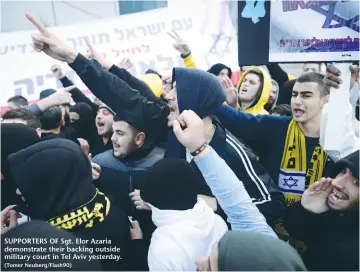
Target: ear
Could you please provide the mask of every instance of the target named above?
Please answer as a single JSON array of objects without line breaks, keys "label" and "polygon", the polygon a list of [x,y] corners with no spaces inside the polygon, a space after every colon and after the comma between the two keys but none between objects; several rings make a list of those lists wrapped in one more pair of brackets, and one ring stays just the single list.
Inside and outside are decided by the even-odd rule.
[{"label": "ear", "polygon": [[136,135],[135,139],[135,143],[138,148],[142,147],[144,143],[145,139],[145,134],[144,132],[140,132]]}]

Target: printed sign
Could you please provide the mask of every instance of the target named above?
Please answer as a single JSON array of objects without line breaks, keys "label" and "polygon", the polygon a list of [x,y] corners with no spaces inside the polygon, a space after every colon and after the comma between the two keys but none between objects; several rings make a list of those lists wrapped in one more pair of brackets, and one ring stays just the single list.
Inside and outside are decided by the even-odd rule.
[{"label": "printed sign", "polygon": [[[117,64],[125,57],[129,57],[134,64],[130,70],[132,74],[137,76],[144,74],[146,70],[151,69],[158,71],[162,75],[170,75],[173,67],[183,66],[183,62],[178,51],[172,47],[173,42],[166,32],[174,29],[189,43],[198,68],[205,69],[218,62],[225,63],[238,72],[237,57],[237,51],[236,28],[230,15],[231,8],[227,2],[219,2],[211,5],[202,2],[191,10],[176,10],[168,8],[125,15],[113,18],[89,22],[81,24],[52,28],[55,33],[80,53],[85,53],[86,45],[83,38],[88,37],[94,46]],[[7,99],[15,95],[22,95],[30,101],[38,99],[41,91],[48,88],[57,88],[62,87],[60,82],[51,74],[50,67],[58,62],[42,53],[35,52],[31,45],[31,34],[36,32],[35,28],[34,31],[29,31],[6,33],[1,33],[0,58],[1,88],[0,105],[6,105]],[[68,66],[63,65],[67,75],[82,91],[88,89]]]},{"label": "printed sign", "polygon": [[292,0],[285,0],[281,1],[271,1],[269,62],[291,62],[324,61],[350,61],[359,59],[359,1],[340,1],[336,0],[326,1]]}]

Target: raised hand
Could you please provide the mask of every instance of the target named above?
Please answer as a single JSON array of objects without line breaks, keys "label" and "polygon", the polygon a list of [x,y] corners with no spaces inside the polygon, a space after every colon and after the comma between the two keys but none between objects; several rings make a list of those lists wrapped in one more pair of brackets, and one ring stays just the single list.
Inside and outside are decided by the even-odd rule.
[{"label": "raised hand", "polygon": [[[194,152],[199,148],[206,142],[205,137],[204,131],[203,122],[198,115],[191,110],[184,110],[178,118],[178,119],[173,121],[173,130],[177,138],[182,145],[189,149],[190,152]],[[181,126],[185,127],[184,131]]]},{"label": "raised hand", "polygon": [[329,195],[332,191],[332,179],[330,178],[321,178],[321,180],[316,182],[309,187],[303,194],[301,199],[301,203],[304,208],[310,212],[317,214],[325,212],[329,210],[329,209],[327,205],[327,199]]},{"label": "raised hand", "polygon": [[26,14],[27,19],[37,28],[40,34],[32,34],[32,39],[35,50],[39,52],[43,51],[44,53],[53,58],[58,60],[67,62],[69,64],[73,62],[77,56],[77,52],[72,48],[60,39],[53,33],[32,16],[30,14]]},{"label": "raised hand", "polygon": [[100,165],[99,165],[95,163],[91,162],[92,170],[92,179],[95,180],[99,179],[101,171],[101,169]]},{"label": "raised hand", "polygon": [[189,54],[191,52],[188,43],[174,30],[173,29],[171,34],[171,32],[168,32],[168,35],[174,40],[173,47],[183,55],[185,56]]},{"label": "raised hand", "polygon": [[62,68],[60,64],[54,64],[51,68],[51,70],[55,76],[59,79],[61,79],[65,77],[65,73],[64,73]]},{"label": "raised hand", "polygon": [[131,64],[133,64],[129,58],[125,58],[123,59],[122,59],[120,63],[118,65],[119,67],[127,70],[128,69],[133,65]]},{"label": "raised hand", "polygon": [[237,104],[237,95],[236,88],[234,87],[232,82],[230,78],[226,76],[222,76],[220,80],[221,83],[226,95],[226,102],[227,102],[229,106],[236,108]]},{"label": "raised hand", "polygon": [[109,70],[113,64],[113,62],[109,61],[103,54],[95,49],[95,47],[91,44],[89,39],[87,38],[89,37],[84,37],[84,39],[88,47],[89,51],[87,54],[89,58],[92,58],[96,60],[101,64],[104,69]]},{"label": "raised hand", "polygon": [[[342,82],[340,78],[340,70],[333,65],[328,65],[325,77],[323,81],[326,87],[330,88],[332,87],[337,89],[341,86],[340,85]],[[359,66],[353,65],[350,66],[351,74],[351,80],[350,89],[352,88],[355,82],[356,81],[360,86],[360,77]]]}]

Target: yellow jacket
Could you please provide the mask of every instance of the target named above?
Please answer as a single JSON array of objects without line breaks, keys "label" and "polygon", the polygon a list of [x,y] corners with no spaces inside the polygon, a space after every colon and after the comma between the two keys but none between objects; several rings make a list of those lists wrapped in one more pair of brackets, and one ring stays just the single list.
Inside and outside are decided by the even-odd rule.
[{"label": "yellow jacket", "polygon": [[196,64],[193,57],[191,53],[187,56],[187,57],[183,59],[184,63],[184,67],[187,68],[197,68],[196,65]]},{"label": "yellow jacket", "polygon": [[[261,72],[263,76],[264,83],[263,84],[263,90],[262,88],[261,93],[260,97],[251,104],[250,107],[243,111],[254,115],[263,114],[269,114],[264,108],[268,100],[272,87],[271,78],[269,74],[263,69],[259,67],[250,67],[242,74],[239,80],[237,87],[237,92],[239,92],[239,89],[244,78],[249,71],[253,70],[257,70]],[[239,101],[237,107],[240,111],[241,109],[241,105],[240,107]]]}]

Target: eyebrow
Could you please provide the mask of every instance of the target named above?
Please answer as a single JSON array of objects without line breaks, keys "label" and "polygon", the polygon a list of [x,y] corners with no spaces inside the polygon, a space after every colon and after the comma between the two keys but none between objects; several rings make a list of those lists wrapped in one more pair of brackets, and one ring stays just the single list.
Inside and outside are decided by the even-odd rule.
[{"label": "eyebrow", "polygon": [[119,129],[116,129],[115,132],[120,133],[118,132],[122,133],[126,133],[125,132]]},{"label": "eyebrow", "polygon": [[294,90],[291,92],[295,93],[306,94],[313,94],[313,92],[309,91],[298,91]]}]

